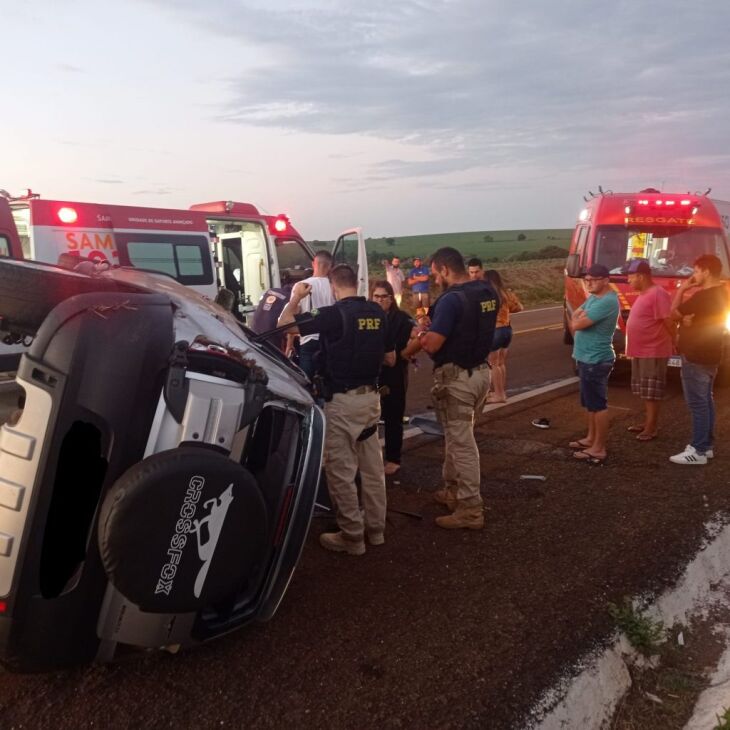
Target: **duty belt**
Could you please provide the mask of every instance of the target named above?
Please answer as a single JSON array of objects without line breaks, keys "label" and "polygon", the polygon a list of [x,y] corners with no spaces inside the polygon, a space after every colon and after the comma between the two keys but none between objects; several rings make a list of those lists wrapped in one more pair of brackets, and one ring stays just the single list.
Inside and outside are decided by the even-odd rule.
[{"label": "duty belt", "polygon": [[468,368],[464,368],[452,362],[450,362],[434,367],[434,372],[439,369],[444,368],[454,368],[459,370],[468,372],[470,377],[473,372],[489,368],[492,369],[488,362],[484,362],[475,366]]}]

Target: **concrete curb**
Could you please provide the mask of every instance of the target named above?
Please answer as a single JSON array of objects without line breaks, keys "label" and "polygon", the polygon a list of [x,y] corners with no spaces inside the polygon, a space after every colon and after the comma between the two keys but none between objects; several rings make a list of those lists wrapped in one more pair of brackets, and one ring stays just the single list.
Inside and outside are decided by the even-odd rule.
[{"label": "concrete curb", "polygon": [[[570,668],[552,688],[545,692],[529,714],[531,722],[526,726],[535,730],[601,730],[611,718],[618,704],[631,683],[628,666],[637,656],[625,636],[620,635],[613,645],[598,654],[589,654],[575,667]],[[730,578],[730,526],[715,520],[706,524],[705,528],[707,537],[695,556],[687,565],[674,587],[662,594],[646,612],[653,619],[662,621],[666,629],[679,622],[686,624],[691,615],[726,597],[722,589],[726,589]]]}]

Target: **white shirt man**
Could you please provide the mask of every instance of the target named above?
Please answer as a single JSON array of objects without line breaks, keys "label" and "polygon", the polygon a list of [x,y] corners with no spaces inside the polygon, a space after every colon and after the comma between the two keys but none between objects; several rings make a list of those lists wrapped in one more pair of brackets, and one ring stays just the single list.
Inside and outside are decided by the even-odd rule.
[{"label": "white shirt man", "polygon": [[403,287],[405,279],[405,274],[400,268],[400,259],[394,256],[391,262],[383,261],[386,274],[386,278],[393,288],[396,303],[400,306],[402,298]]},{"label": "white shirt man", "polygon": [[[311,286],[311,294],[300,301],[300,312],[307,312],[327,306],[333,305],[335,301],[328,275],[332,265],[332,255],[327,251],[318,251],[313,262],[313,276],[303,281]],[[319,349],[319,334],[311,334],[301,337],[299,363],[300,367],[310,379],[314,376],[316,369],[314,358]]]}]

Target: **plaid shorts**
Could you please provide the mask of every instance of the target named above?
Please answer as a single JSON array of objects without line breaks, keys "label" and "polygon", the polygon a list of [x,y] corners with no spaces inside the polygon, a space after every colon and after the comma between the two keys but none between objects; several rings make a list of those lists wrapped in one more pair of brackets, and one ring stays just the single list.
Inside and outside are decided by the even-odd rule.
[{"label": "plaid shorts", "polygon": [[666,383],[666,374],[668,358],[632,358],[631,363],[631,386],[633,394],[645,400],[662,400],[664,396]]}]

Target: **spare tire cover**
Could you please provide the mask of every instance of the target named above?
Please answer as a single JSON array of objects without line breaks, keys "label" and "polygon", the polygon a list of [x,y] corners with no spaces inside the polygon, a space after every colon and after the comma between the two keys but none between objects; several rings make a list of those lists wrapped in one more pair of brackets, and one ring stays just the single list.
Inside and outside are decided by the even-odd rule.
[{"label": "spare tire cover", "polygon": [[254,477],[245,468],[216,451],[202,447],[182,447],[153,455],[132,467],[115,482],[104,499],[99,519],[99,544],[102,561],[110,581],[122,595],[145,611],[167,613],[192,612],[242,591],[260,567],[266,553],[267,519],[264,501]]}]

